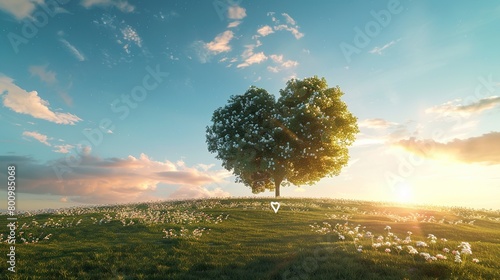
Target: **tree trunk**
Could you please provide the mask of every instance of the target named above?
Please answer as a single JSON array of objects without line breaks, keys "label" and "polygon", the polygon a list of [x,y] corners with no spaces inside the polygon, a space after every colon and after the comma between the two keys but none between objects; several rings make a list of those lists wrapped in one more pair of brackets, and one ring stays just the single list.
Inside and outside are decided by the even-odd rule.
[{"label": "tree trunk", "polygon": [[280,197],[280,188],[281,180],[276,180],[275,183],[275,196],[276,198]]}]

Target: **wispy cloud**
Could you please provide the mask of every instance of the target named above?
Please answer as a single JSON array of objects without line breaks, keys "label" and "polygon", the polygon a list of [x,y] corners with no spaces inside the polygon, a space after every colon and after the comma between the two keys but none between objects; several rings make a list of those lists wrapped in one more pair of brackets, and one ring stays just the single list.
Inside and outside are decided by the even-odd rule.
[{"label": "wispy cloud", "polygon": [[359,125],[360,127],[373,128],[386,128],[393,127],[397,125],[397,123],[391,122],[388,121],[380,118],[374,118],[372,119],[366,119],[360,122]]},{"label": "wispy cloud", "polygon": [[238,26],[243,22],[241,21],[234,21],[230,23],[229,23],[227,27],[228,28],[234,28]]},{"label": "wispy cloud", "polygon": [[466,115],[477,114],[481,113],[484,111],[489,110],[494,108],[500,104],[500,96],[492,96],[490,97],[484,98],[477,101],[468,105],[461,105],[462,100],[458,99],[444,103],[444,104],[436,106],[426,109],[425,113],[435,113],[444,116],[457,113]]},{"label": "wispy cloud", "polygon": [[74,56],[77,60],[81,61],[85,61],[86,59],[84,55],[74,46],[66,40],[62,38],[61,37],[60,41]]},{"label": "wispy cloud", "polygon": [[285,25],[277,25],[279,26],[275,26],[274,29],[279,31],[280,30],[284,30],[288,31],[292,33],[296,39],[299,39],[303,37],[305,35],[299,31],[297,27],[292,27]]},{"label": "wispy cloud", "polygon": [[402,39],[397,39],[399,40],[394,40],[388,43],[381,47],[375,46],[371,51],[370,49],[369,53],[382,55],[383,51],[384,51],[394,45]]},{"label": "wispy cloud", "polygon": [[288,24],[292,25],[296,25],[296,21],[289,15],[286,13],[282,13],[282,16],[285,17],[285,21],[286,20]]},{"label": "wispy cloud", "polygon": [[71,152],[71,151],[74,147],[73,145],[65,144],[63,145],[55,145],[53,146],[57,149],[56,150],[52,150],[57,153],[61,153],[66,154]]},{"label": "wispy cloud", "polygon": [[362,146],[377,145],[390,144],[410,137],[414,137],[421,133],[419,124],[414,121],[409,121],[402,123],[393,122],[380,118],[370,118],[358,122],[358,126],[361,128],[361,132],[356,135],[356,140],[353,146]]},{"label": "wispy cloud", "polygon": [[157,14],[156,14],[152,16],[159,20],[162,21],[170,20],[171,19],[180,17],[179,13],[173,10],[169,11],[171,12],[165,13],[161,11]]},{"label": "wispy cloud", "polygon": [[48,136],[39,133],[35,131],[24,131],[22,135],[28,137],[32,138],[48,146],[52,146],[51,145],[47,140],[49,139]]},{"label": "wispy cloud", "polygon": [[[190,197],[226,196],[227,192],[217,189],[210,191],[205,187],[211,184],[223,182],[231,174],[224,170],[206,170],[195,167],[190,167],[182,162],[156,161],[142,153],[139,157],[130,156],[123,158],[114,158],[104,159],[84,153],[76,159],[80,164],[71,168],[71,172],[63,173],[63,180],[59,180],[54,170],[64,172],[64,168],[67,164],[65,158],[46,163],[39,163],[27,157],[11,156],[0,156],[0,163],[15,162],[23,165],[24,173],[31,176],[19,176],[17,181],[24,186],[21,192],[39,194],[50,194],[67,197],[74,201],[92,203],[106,203],[136,201],[145,195],[151,194],[161,183],[163,187],[182,187],[175,194],[178,198],[185,195],[193,195]],[[1,174],[0,179],[4,178],[6,174]]]},{"label": "wispy cloud", "polygon": [[32,76],[36,76],[42,81],[48,84],[52,89],[56,91],[61,98],[68,106],[72,106],[73,102],[72,98],[68,93],[66,88],[60,88],[57,78],[57,74],[53,71],[47,70],[48,65],[44,65],[38,66],[34,65],[29,67],[29,71]]},{"label": "wispy cloud", "polygon": [[133,12],[135,8],[134,6],[128,3],[128,1],[124,0],[82,0],[81,5],[88,9],[94,6],[107,7],[114,7],[118,9],[123,12],[128,13]]},{"label": "wispy cloud", "polygon": [[[290,15],[286,13],[282,13],[281,15],[284,19],[286,23],[287,24],[282,24],[278,18],[276,17],[276,13],[274,12],[270,12],[266,14],[268,15],[266,16],[271,17],[271,19],[274,24],[273,28],[275,32],[276,31],[283,31],[281,30],[289,31],[297,39],[301,39],[304,35],[304,33],[300,32],[296,20],[293,19]],[[261,30],[264,31],[266,30],[268,33],[268,28]],[[263,28],[259,29],[260,30]],[[261,35],[264,36],[266,35]]]},{"label": "wispy cloud", "polygon": [[13,79],[6,76],[0,76],[0,94],[2,97],[4,106],[17,113],[30,115],[31,117],[42,119],[59,124],[70,124],[72,125],[78,122],[82,120],[75,115],[68,113],[54,112],[49,107],[49,102],[39,97],[36,91],[27,92],[27,91],[14,84]]},{"label": "wispy cloud", "polygon": [[39,66],[34,65],[29,67],[29,72],[30,72],[32,76],[37,76],[41,80],[49,84],[53,84],[53,83],[57,82],[56,75],[56,73],[52,71],[47,70],[47,65]]},{"label": "wispy cloud", "polygon": [[458,139],[445,143],[437,142],[431,139],[419,140],[412,138],[405,140],[401,140],[396,144],[409,151],[422,157],[441,159],[439,158],[454,159],[452,160],[468,163],[481,163],[491,165],[500,164],[500,132],[492,132],[481,136],[464,139]]},{"label": "wispy cloud", "polygon": [[269,72],[278,73],[280,71],[279,67],[275,66],[268,66],[267,69]]},{"label": "wispy cloud", "polygon": [[270,57],[274,62],[278,63],[282,63],[283,61],[283,55],[276,55],[272,54],[274,55],[270,55]]}]

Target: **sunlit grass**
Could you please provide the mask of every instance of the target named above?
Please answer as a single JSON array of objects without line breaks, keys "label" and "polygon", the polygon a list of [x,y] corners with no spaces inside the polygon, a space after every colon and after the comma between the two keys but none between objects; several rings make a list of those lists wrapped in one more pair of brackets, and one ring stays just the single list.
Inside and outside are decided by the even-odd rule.
[{"label": "sunlit grass", "polygon": [[[269,199],[212,199],[207,200],[149,203],[66,209],[51,213],[27,213],[19,217],[19,229],[26,243],[16,244],[17,274],[1,273],[8,279],[115,279],[435,279],[500,279],[500,211],[494,211],[405,205],[342,200],[314,199],[279,199],[281,206],[277,214],[271,208]],[[472,254],[461,253],[461,263],[455,262],[453,251],[461,251],[461,242],[469,243]],[[5,218],[0,217],[0,227],[3,233],[0,249],[7,253]],[[0,269],[7,272],[7,262],[1,261]],[[412,246],[419,253],[412,255],[408,246]],[[427,246],[417,246],[417,242],[424,242]],[[447,259],[436,259],[439,254]],[[16,242],[22,242],[19,234]]]}]

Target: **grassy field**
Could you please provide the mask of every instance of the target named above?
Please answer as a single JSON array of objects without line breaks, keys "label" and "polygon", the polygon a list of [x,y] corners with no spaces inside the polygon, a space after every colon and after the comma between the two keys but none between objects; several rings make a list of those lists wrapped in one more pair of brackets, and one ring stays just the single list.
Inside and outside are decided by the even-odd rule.
[{"label": "grassy field", "polygon": [[6,243],[8,232],[6,216],[0,216],[1,240],[0,249],[4,260],[0,261],[1,279],[296,279],[500,279],[500,211],[414,206],[355,201],[320,199],[277,199],[282,204],[277,214],[270,206],[271,199],[211,199],[205,200],[135,204],[59,210],[53,213],[27,213],[19,216],[16,240],[16,273],[8,272],[7,255],[10,245]]}]

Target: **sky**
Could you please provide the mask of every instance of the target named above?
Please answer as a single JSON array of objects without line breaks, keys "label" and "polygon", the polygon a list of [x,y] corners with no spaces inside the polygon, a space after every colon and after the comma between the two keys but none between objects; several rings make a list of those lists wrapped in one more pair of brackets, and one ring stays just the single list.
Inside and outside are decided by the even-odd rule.
[{"label": "sky", "polygon": [[[323,179],[311,186],[290,186],[281,188],[281,195],[287,197],[322,197],[500,209],[500,62],[499,47],[500,5],[497,1],[415,1],[408,0],[354,1],[278,1],[217,0],[211,1],[53,0],[1,0],[0,5],[0,144],[1,182],[7,181],[7,166],[15,165],[17,170],[17,208],[23,210],[68,207],[81,205],[211,197],[272,196],[272,191],[253,196],[249,187],[234,182],[234,178],[208,150],[205,141],[205,130],[215,109],[225,105],[231,95],[243,94],[253,84],[277,96],[290,78],[325,77],[330,87],[338,85],[345,93],[343,99],[357,119],[361,131],[350,150],[350,161],[339,176]],[[1,210],[7,206],[6,188],[1,189]]]}]

